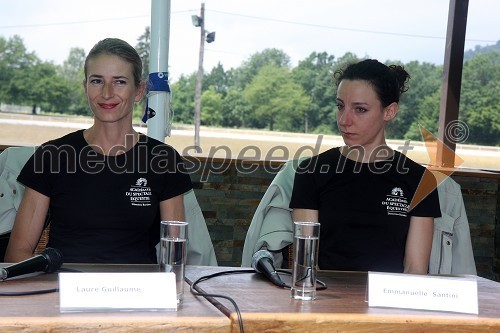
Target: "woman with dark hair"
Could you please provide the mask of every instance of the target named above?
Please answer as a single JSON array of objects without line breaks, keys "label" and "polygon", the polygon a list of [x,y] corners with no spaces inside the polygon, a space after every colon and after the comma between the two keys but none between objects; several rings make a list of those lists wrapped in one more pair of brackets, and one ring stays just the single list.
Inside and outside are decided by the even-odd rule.
[{"label": "woman with dark hair", "polygon": [[385,139],[385,125],[397,116],[399,97],[408,90],[407,83],[410,77],[402,66],[396,65],[387,66],[376,60],[368,59],[350,65],[334,74],[337,86],[337,124],[345,145],[331,149],[302,162],[296,171],[293,191],[290,206],[293,210],[293,221],[320,222],[319,269],[401,272],[426,274],[428,270],[432,241],[434,217],[441,216],[436,188],[417,204],[411,202],[426,169],[388,146]]},{"label": "woman with dark hair", "polygon": [[85,61],[83,85],[88,102],[94,117],[94,123],[90,128],[77,131],[43,144],[25,165],[17,179],[26,187],[13,228],[5,257],[6,261],[15,262],[31,257],[42,232],[47,214],[50,210],[50,236],[47,246],[59,249],[66,262],[133,263],[157,263],[155,246],[159,241],[161,220],[185,220],[183,194],[192,189],[190,176],[185,172],[182,159],[175,149],[168,145],[135,131],[132,125],[133,108],[145,95],[145,82],[141,80],[142,62],[136,50],[122,39],[107,38],[97,43],[89,53]]}]

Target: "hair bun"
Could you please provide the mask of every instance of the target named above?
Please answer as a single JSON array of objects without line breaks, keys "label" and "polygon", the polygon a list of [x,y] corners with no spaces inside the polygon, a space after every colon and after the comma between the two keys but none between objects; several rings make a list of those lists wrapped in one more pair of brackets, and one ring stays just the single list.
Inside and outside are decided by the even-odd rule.
[{"label": "hair bun", "polygon": [[389,67],[395,76],[398,83],[400,94],[404,93],[405,92],[410,88],[407,84],[408,80],[409,81],[410,77],[409,73],[405,70],[403,66],[399,65],[390,65]]}]

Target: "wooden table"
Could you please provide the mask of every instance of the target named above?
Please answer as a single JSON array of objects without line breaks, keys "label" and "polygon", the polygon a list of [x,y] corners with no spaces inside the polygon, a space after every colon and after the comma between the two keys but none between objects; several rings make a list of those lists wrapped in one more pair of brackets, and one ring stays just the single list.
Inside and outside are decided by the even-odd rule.
[{"label": "wooden table", "polygon": [[[203,298],[198,298],[189,293],[189,287],[186,283],[183,303],[177,311],[139,312],[71,313],[59,313],[59,293],[54,293],[26,296],[0,296],[0,332],[4,333],[11,332],[104,332],[110,333],[119,332],[170,332],[174,331],[210,333],[230,333],[230,320],[214,306]],[[26,291],[58,288],[58,275],[54,273],[23,277],[10,280],[0,281],[0,292]],[[101,265],[79,264],[77,265],[64,265],[63,267],[75,269],[85,272],[153,272],[158,270],[158,265]],[[0,263],[0,267],[6,265]]]},{"label": "wooden table", "polygon": [[[366,300],[367,272],[349,272],[319,271],[318,278],[327,283],[329,289],[318,291],[318,298],[313,301],[298,301],[290,298],[290,290],[277,287],[272,284],[260,274],[245,274],[225,275],[198,283],[199,290],[208,293],[216,293],[232,297],[238,305],[242,314],[245,333],[282,332],[302,333],[347,332],[381,332],[385,333],[408,332],[482,332],[500,332],[500,283],[478,277],[479,315],[475,315],[445,312],[401,309],[368,307]],[[236,270],[240,268],[188,267],[186,274],[187,281],[191,283],[200,277],[224,270]],[[232,332],[240,332],[233,306],[228,301],[216,298],[211,300],[221,311],[229,315],[232,321]],[[289,283],[289,277],[282,278]]]}]

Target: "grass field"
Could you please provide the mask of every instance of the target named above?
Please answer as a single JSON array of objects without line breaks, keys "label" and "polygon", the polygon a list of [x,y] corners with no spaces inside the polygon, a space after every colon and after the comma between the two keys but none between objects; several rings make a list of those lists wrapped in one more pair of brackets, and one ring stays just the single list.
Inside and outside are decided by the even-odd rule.
[{"label": "grass field", "polygon": [[[297,157],[316,154],[332,147],[342,145],[342,139],[337,136],[321,136],[309,134],[275,132],[252,130],[246,130],[211,128],[202,127],[200,131],[201,155],[228,158],[267,159],[289,160]],[[0,145],[38,145],[46,141],[62,136],[79,128],[86,128],[92,125],[92,118],[48,117],[0,113]],[[475,169],[500,170],[500,147],[493,147],[462,145],[458,145],[456,153],[464,161],[462,167]],[[186,126],[174,126],[171,137],[167,137],[165,141],[184,155],[197,155],[192,147],[194,143],[194,131],[192,127]],[[425,164],[429,163],[427,152],[422,142],[409,142],[412,149],[406,154],[415,161]],[[395,149],[404,145],[404,140],[391,140],[387,142]],[[146,133],[147,129],[139,126],[138,130]]]}]

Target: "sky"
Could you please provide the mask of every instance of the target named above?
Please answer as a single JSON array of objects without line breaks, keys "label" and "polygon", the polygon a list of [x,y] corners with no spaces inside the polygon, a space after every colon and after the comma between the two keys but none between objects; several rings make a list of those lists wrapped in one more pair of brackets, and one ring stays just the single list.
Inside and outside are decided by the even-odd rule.
[{"label": "sky", "polygon": [[[201,2],[205,2],[205,29],[216,34],[215,42],[209,44],[205,43],[204,68],[208,72],[220,62],[226,70],[240,66],[254,54],[268,48],[276,48],[288,54],[294,67],[313,52],[326,52],[338,58],[350,51],[360,57],[368,56],[383,61],[391,60],[429,62],[442,65],[444,58],[449,0],[230,0],[171,0],[169,56],[168,60],[170,81],[175,82],[183,73],[188,75],[197,71],[199,58],[200,30],[192,25],[191,15],[200,15]],[[0,36],[7,39],[16,34],[22,38],[28,51],[35,52],[40,59],[61,65],[68,56],[71,48],[79,47],[88,52],[97,41],[107,37],[115,37],[123,39],[135,46],[139,37],[151,23],[151,0],[0,0]],[[500,38],[500,0],[469,0],[469,6],[465,50],[473,49],[477,45],[485,46],[495,44]]]}]

